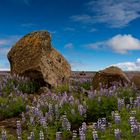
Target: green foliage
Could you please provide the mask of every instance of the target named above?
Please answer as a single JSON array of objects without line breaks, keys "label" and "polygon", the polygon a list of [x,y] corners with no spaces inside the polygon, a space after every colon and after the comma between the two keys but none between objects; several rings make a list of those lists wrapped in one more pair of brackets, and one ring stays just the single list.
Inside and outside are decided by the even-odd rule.
[{"label": "green foliage", "polygon": [[13,89],[14,81],[10,79],[9,79],[6,84],[4,88],[3,86],[2,92],[4,93],[4,96],[6,96],[10,94],[10,93],[14,91]]},{"label": "green foliage", "polygon": [[71,131],[64,130],[62,134],[62,140],[71,140],[72,139],[72,135]]},{"label": "green foliage", "polygon": [[125,102],[125,104],[129,104],[130,102],[130,98],[131,96],[134,100],[136,97],[136,92],[131,88],[120,88],[115,92],[117,92],[117,96],[120,98],[124,98]]},{"label": "green foliage", "polygon": [[105,117],[109,120],[110,120],[111,114],[112,111],[117,109],[117,99],[115,97],[111,97],[104,96],[100,97],[99,98],[102,100],[98,101],[98,97],[91,99],[88,99],[87,102],[87,119],[89,122],[93,121],[97,121],[99,117],[100,118]]},{"label": "green foliage", "polygon": [[91,140],[93,139],[92,133],[92,129],[88,129],[86,133],[86,139]]},{"label": "green foliage", "polygon": [[13,79],[9,79],[6,84],[4,88],[3,87],[2,91],[5,95],[5,96],[10,94],[12,92],[16,92],[14,88],[17,87],[15,88],[23,93],[32,93],[36,92],[39,88],[39,84],[36,82],[28,80],[21,80]]},{"label": "green foliage", "polygon": [[14,99],[0,97],[0,105],[3,107],[0,107],[0,115],[1,113],[0,117],[3,118],[7,118],[16,116],[20,113],[24,111],[25,111],[25,103],[22,98],[23,97],[19,97],[13,98]]},{"label": "green foliage", "polygon": [[83,84],[82,82],[80,86],[87,90],[90,90],[91,84],[90,82],[84,82]]},{"label": "green foliage", "polygon": [[69,92],[69,85],[67,84],[62,84],[64,85],[60,85],[56,87],[55,87],[54,91],[57,93],[60,93]]},{"label": "green foliage", "polygon": [[[67,104],[64,104],[62,108],[61,108],[59,112],[60,112],[60,116],[61,115],[67,114],[66,115],[71,124],[72,128],[72,129],[76,129],[80,127],[80,126],[84,120],[84,117],[80,115],[79,111],[78,110],[78,106],[76,105],[70,105],[69,103],[65,103]],[[74,114],[72,113],[72,109],[74,109]]]}]

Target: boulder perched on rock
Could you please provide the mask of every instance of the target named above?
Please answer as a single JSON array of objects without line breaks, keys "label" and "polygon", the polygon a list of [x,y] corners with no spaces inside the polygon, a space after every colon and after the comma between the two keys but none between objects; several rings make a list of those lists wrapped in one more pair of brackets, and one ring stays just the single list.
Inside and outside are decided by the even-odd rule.
[{"label": "boulder perched on rock", "polygon": [[117,86],[124,86],[131,83],[130,82],[130,81],[123,71],[120,68],[113,66],[110,67],[105,69],[101,71],[97,72],[93,78],[92,85],[93,85],[93,89],[100,90],[100,88],[107,88],[107,89],[115,85],[115,86],[119,87]]},{"label": "boulder perched on rock", "polygon": [[11,72],[12,74],[16,74],[20,76],[28,77],[38,82],[43,86],[47,85],[50,87],[56,86],[69,81],[69,78],[71,74],[71,68],[69,64],[63,56],[56,50],[52,47],[51,42],[51,37],[48,31],[35,31],[37,32],[32,32],[26,35],[17,42],[11,49],[8,54],[8,58],[10,62]]},{"label": "boulder perched on rock", "polygon": [[134,84],[136,88],[136,89],[140,90],[140,75],[134,75],[131,80]]}]

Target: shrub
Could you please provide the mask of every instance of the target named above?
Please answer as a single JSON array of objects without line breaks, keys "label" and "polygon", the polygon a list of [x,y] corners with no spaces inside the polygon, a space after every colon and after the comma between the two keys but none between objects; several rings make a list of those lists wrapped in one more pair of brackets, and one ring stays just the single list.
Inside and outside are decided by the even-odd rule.
[{"label": "shrub", "polygon": [[25,103],[22,98],[23,97],[17,97],[13,99],[6,98],[0,97],[0,112],[1,116],[0,117],[2,118],[6,118],[13,117],[18,115],[22,112],[25,111]]},{"label": "shrub", "polygon": [[97,119],[99,118],[106,117],[109,121],[111,118],[111,113],[112,111],[117,109],[117,99],[114,97],[112,97],[102,96],[100,101],[98,101],[98,97],[92,99],[88,99],[87,102],[87,121],[91,122],[99,120]]},{"label": "shrub", "polygon": [[90,82],[84,82],[83,84],[82,82],[80,86],[87,90],[90,90],[91,84]]},{"label": "shrub", "polygon": [[129,104],[130,102],[130,98],[131,96],[134,100],[136,97],[136,92],[131,88],[120,88],[116,91],[118,95],[116,95],[120,98],[124,98],[125,102],[125,104]]},{"label": "shrub", "polygon": [[56,89],[54,89],[56,93],[60,93],[69,92],[69,85],[67,84],[62,84],[64,85],[60,85],[56,87],[54,88]]},{"label": "shrub", "polygon": [[6,94],[4,95],[8,95],[12,92],[16,92],[15,89],[15,88],[23,93],[33,93],[39,89],[39,84],[36,82],[28,80],[24,80],[12,79],[8,79],[6,85],[3,87],[2,92]]},{"label": "shrub", "polygon": [[[78,110],[78,106],[76,105],[70,105],[69,103],[65,103],[67,104],[64,104],[62,108],[61,108],[59,112],[60,112],[60,115],[62,115],[66,114],[69,121],[70,121],[72,129],[78,129],[84,120],[84,116],[81,116]],[[74,114],[72,114],[71,110],[74,109],[75,113],[74,111]]]}]

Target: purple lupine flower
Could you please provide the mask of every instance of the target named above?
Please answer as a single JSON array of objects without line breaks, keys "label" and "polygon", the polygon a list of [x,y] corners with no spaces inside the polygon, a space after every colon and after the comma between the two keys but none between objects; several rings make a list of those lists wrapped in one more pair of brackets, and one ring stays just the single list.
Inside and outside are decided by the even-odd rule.
[{"label": "purple lupine flower", "polygon": [[114,129],[115,138],[116,140],[120,140],[121,138],[121,133],[120,129],[116,128],[118,129]]},{"label": "purple lupine flower", "polygon": [[131,125],[135,125],[136,124],[136,120],[135,117],[130,116],[129,121],[130,126]]},{"label": "purple lupine flower", "polygon": [[139,129],[137,125],[131,125],[131,131],[132,135],[136,135],[138,133]]},{"label": "purple lupine flower", "polygon": [[93,129],[97,129],[98,127],[97,128],[97,123],[95,121],[93,124]]},{"label": "purple lupine flower", "polygon": [[87,126],[85,122],[82,123],[82,128],[84,132],[85,133],[87,129]]},{"label": "purple lupine flower", "polygon": [[47,127],[46,120],[46,118],[45,117],[41,117],[40,119],[40,123],[45,129]]},{"label": "purple lupine flower", "polygon": [[102,119],[102,124],[104,124],[106,126],[107,123],[106,118],[102,118],[101,121]]},{"label": "purple lupine flower", "polygon": [[118,97],[118,108],[119,112],[122,108],[123,106],[124,108],[125,102],[124,104],[124,99],[119,99]]},{"label": "purple lupine flower", "polygon": [[35,125],[34,117],[32,116],[30,116],[30,123],[33,125]]},{"label": "purple lupine flower", "polygon": [[70,104],[74,104],[74,97],[71,95],[68,100],[70,103]]},{"label": "purple lupine flower", "polygon": [[85,134],[83,133],[81,133],[80,136],[80,140],[86,140]]},{"label": "purple lupine flower", "polygon": [[117,113],[116,112],[114,116],[115,122],[116,124],[120,124],[121,120],[121,118],[119,114]]},{"label": "purple lupine flower", "polygon": [[21,131],[21,125],[20,121],[17,121],[17,134],[20,138],[21,134],[22,129]]},{"label": "purple lupine flower", "polygon": [[56,140],[62,140],[62,132],[56,132]]},{"label": "purple lupine flower", "polygon": [[92,135],[93,133],[93,140],[98,140],[98,135],[97,131],[93,130]]},{"label": "purple lupine flower", "polygon": [[62,118],[62,128],[66,130],[69,130],[70,132],[71,126],[71,125],[69,121],[66,116],[67,115],[63,115]]},{"label": "purple lupine flower", "polygon": [[86,108],[81,104],[78,105],[78,110],[81,116],[85,114],[86,112]]},{"label": "purple lupine flower", "polygon": [[7,136],[6,131],[5,129],[2,129],[2,140],[7,140]]},{"label": "purple lupine flower", "polygon": [[26,120],[24,112],[23,111],[21,115],[22,117],[22,123],[25,123]]},{"label": "purple lupine flower", "polygon": [[106,129],[106,125],[102,124],[101,124],[100,128],[102,132],[105,132]]},{"label": "purple lupine flower", "polygon": [[35,137],[34,132],[31,132],[30,135],[30,140],[35,140]]}]

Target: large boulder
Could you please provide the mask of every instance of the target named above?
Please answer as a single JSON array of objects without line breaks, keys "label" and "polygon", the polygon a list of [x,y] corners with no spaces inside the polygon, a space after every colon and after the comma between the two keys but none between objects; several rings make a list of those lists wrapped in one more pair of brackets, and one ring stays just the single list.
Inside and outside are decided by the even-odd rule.
[{"label": "large boulder", "polygon": [[140,75],[134,75],[131,80],[134,84],[136,88],[136,89],[140,90]]},{"label": "large boulder", "polygon": [[100,88],[107,88],[107,89],[115,85],[115,86],[119,87],[117,86],[125,86],[131,83],[127,76],[125,74],[120,68],[113,66],[110,67],[105,69],[101,71],[97,72],[93,78],[92,85],[93,85],[93,89],[100,90]]},{"label": "large boulder", "polygon": [[47,85],[50,87],[56,86],[69,81],[69,78],[71,74],[71,68],[69,64],[63,56],[56,50],[52,47],[51,42],[51,37],[49,32],[47,31],[35,31],[37,32],[32,32],[26,35],[17,42],[11,49],[8,54],[8,58],[10,62],[11,72],[13,74],[15,74],[21,76],[28,77],[38,82],[43,86]]}]

